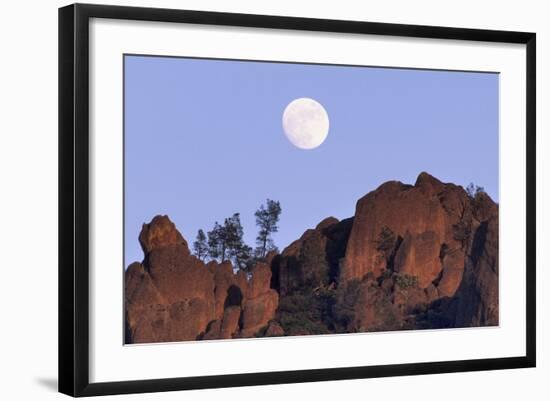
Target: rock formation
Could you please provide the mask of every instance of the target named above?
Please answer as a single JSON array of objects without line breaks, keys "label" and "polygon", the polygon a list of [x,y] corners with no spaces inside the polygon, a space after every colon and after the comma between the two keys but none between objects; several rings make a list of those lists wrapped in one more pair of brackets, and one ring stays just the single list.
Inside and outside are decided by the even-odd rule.
[{"label": "rock formation", "polygon": [[274,316],[278,303],[278,294],[270,288],[271,270],[267,265],[257,265],[252,271],[252,276],[249,281],[245,272],[234,273],[230,262],[219,263],[213,262],[206,264],[190,254],[187,244],[181,235],[167,216],[157,216],[148,224],[144,224],[139,239],[145,256],[143,263],[133,263],[127,268],[125,282],[125,293],[127,336],[132,343],[180,341],[202,339],[216,339],[255,335],[257,331],[267,325]]},{"label": "rock formation", "polygon": [[230,262],[203,262],[190,254],[186,241],[167,216],[156,216],[149,224],[145,224],[138,238],[144,253],[143,262],[131,264],[127,269],[125,283],[127,343],[223,339],[262,336],[271,336],[494,325],[498,325],[498,207],[485,192],[468,193],[460,186],[442,182],[426,173],[421,173],[413,186],[394,181],[386,183],[358,200],[354,217],[340,221],[332,217],[326,218],[278,254],[271,252],[247,273],[235,270]]},{"label": "rock formation", "polygon": [[325,218],[315,229],[308,229],[302,236],[287,247],[280,256],[273,258],[272,265],[274,272],[278,277],[273,285],[283,295],[289,294],[296,290],[301,290],[305,287],[311,288],[329,284],[338,274],[340,262],[345,253],[347,240],[354,218],[344,220],[340,222],[334,217]]}]

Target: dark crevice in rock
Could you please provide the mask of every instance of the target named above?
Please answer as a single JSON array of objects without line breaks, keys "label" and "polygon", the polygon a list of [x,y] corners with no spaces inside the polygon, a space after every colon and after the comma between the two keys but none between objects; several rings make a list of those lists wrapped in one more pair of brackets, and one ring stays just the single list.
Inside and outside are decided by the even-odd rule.
[{"label": "dark crevice in rock", "polygon": [[474,266],[477,265],[478,261],[482,254],[484,249],[487,235],[488,227],[488,222],[486,221],[480,224],[474,235],[472,244],[472,248],[470,256]]},{"label": "dark crevice in rock", "polygon": [[394,246],[392,251],[388,259],[387,268],[388,272],[394,272],[395,270],[395,258],[398,251],[403,241],[403,237],[398,235],[396,238]]},{"label": "dark crevice in rock", "polygon": [[444,242],[441,246],[439,256],[441,262],[443,265],[443,261],[446,254],[447,254],[449,250],[449,246],[445,243]]},{"label": "dark crevice in rock", "polygon": [[438,275],[432,282],[432,284],[436,287],[438,286],[443,276],[443,268]]},{"label": "dark crevice in rock", "polygon": [[231,285],[228,289],[227,292],[227,296],[224,303],[224,309],[231,306],[241,306],[243,299],[243,297],[241,289],[235,285]]},{"label": "dark crevice in rock", "polygon": [[277,255],[272,259],[271,264],[271,268],[272,274],[270,283],[270,287],[278,292],[280,292],[280,263],[281,255]]},{"label": "dark crevice in rock", "polygon": [[323,233],[328,239],[325,248],[325,252],[327,256],[327,261],[329,265],[329,269],[328,273],[329,277],[329,283],[336,282],[340,272],[340,261],[345,255],[347,245],[353,222],[353,217],[341,221],[324,229]]}]

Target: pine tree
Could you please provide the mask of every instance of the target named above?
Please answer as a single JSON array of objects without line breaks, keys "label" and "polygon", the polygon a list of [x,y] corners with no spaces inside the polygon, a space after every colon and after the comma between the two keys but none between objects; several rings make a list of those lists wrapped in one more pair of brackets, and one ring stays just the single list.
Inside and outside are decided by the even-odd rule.
[{"label": "pine tree", "polygon": [[211,258],[218,259],[222,262],[227,260],[231,260],[236,268],[244,269],[250,260],[251,248],[243,242],[243,228],[240,221],[240,217],[239,212],[230,217],[225,219],[223,226],[216,222],[214,228],[208,232],[208,251]]},{"label": "pine tree", "polygon": [[247,270],[253,262],[252,253],[252,248],[243,242],[239,247],[234,250],[233,257],[233,262],[235,267],[241,270]]},{"label": "pine tree", "polygon": [[208,241],[207,239],[208,247],[208,254],[212,259],[216,259],[221,258],[221,262],[225,261],[226,246],[225,233],[224,227],[223,227],[217,222],[215,222],[214,228],[207,233]]},{"label": "pine tree", "polygon": [[226,231],[228,255],[229,259],[231,259],[235,267],[239,269],[244,269],[246,266],[250,258],[251,248],[243,242],[244,231],[240,221],[240,217],[239,213],[235,213],[232,217],[225,219],[224,226]]},{"label": "pine tree", "polygon": [[197,234],[196,239],[193,244],[194,254],[198,258],[201,260],[204,260],[208,253],[208,247],[206,235],[202,229],[199,229]]},{"label": "pine tree", "polygon": [[255,252],[258,258],[264,258],[268,251],[276,249],[275,245],[271,236],[272,234],[277,232],[278,228],[277,224],[282,210],[279,202],[268,199],[267,198],[265,207],[262,203],[259,209],[255,212],[256,224],[259,228],[259,231],[256,240],[257,247]]}]

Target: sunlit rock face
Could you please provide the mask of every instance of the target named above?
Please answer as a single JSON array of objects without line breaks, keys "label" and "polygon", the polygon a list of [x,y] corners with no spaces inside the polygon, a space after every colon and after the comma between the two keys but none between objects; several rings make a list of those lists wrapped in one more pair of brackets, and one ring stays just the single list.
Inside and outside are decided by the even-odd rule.
[{"label": "sunlit rock face", "polygon": [[[392,304],[404,314],[400,319],[401,328],[423,328],[498,325],[498,206],[484,192],[471,196],[460,186],[443,183],[427,173],[420,173],[414,185],[406,185],[399,182],[387,182],[358,201],[353,225],[347,245],[345,259],[340,272],[340,284],[353,280],[363,282],[369,275],[386,288]],[[371,317],[371,330],[382,324]],[[371,289],[367,299],[375,299],[377,293]],[[367,314],[373,315],[372,308]],[[416,318],[410,319],[412,313]]]},{"label": "sunlit rock face", "polygon": [[221,263],[211,262],[207,264],[191,255],[186,242],[167,216],[156,216],[149,224],[145,224],[139,237],[144,251],[144,262],[131,264],[126,271],[125,285],[127,337],[128,342],[139,343],[182,341],[188,340],[229,338],[253,335],[273,318],[278,302],[278,293],[270,288],[271,270],[269,266],[260,264],[253,268],[250,281],[245,272],[235,273],[230,262]]},{"label": "sunlit rock face", "polygon": [[[371,271],[376,275],[382,274],[387,267],[387,257],[385,249],[381,249],[381,236],[385,231],[393,233],[396,242],[406,239],[405,244],[409,249],[409,253],[432,253],[423,257],[428,261],[433,254],[438,254],[436,248],[444,243],[453,249],[456,245],[456,241],[453,237],[452,230],[448,229],[448,216],[440,199],[440,194],[444,197],[445,185],[434,178],[424,173],[419,176],[415,186],[406,185],[394,181],[383,184],[379,188],[360,199],[357,203],[354,222],[348,244],[341,276],[343,281],[354,278],[359,278]],[[429,281],[430,277],[424,276],[438,273],[434,266],[417,272],[425,281]],[[403,261],[406,270],[417,263],[411,260],[410,262]]]}]

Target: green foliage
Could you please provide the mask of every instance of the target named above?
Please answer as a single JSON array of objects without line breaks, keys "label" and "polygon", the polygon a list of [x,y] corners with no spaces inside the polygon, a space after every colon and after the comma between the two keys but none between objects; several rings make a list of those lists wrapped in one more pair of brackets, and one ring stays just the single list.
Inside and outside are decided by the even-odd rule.
[{"label": "green foliage", "polygon": [[377,240],[376,241],[376,249],[385,253],[388,253],[392,251],[395,245],[396,237],[392,230],[385,226],[384,226],[381,231]]},{"label": "green foliage", "polygon": [[211,258],[215,259],[220,258],[224,261],[225,260],[226,246],[226,235],[224,227],[222,226],[216,221],[212,230],[207,232],[208,240],[208,253]]},{"label": "green foliage", "polygon": [[231,253],[231,257],[233,261],[235,267],[242,270],[248,270],[252,267],[253,261],[252,252],[252,248],[241,241],[235,249]]},{"label": "green foliage", "polygon": [[472,216],[471,211],[476,211],[483,205],[486,193],[483,187],[470,183],[466,188],[466,192],[470,201],[471,209],[465,208],[461,215],[461,219],[458,223],[453,225],[453,238],[461,242],[463,247],[468,243],[472,235]]},{"label": "green foliage", "polygon": [[471,183],[466,190],[470,199],[472,208],[474,212],[482,209],[486,199],[486,193],[483,187],[477,186],[474,187]]},{"label": "green foliage", "polygon": [[344,329],[355,320],[356,312],[356,306],[360,291],[361,281],[358,279],[353,279],[341,286],[339,286],[336,292],[336,302],[333,307],[334,318],[337,326],[343,327]]},{"label": "green foliage", "polygon": [[395,278],[395,282],[400,289],[404,289],[416,287],[418,286],[418,280],[416,276],[413,276],[405,274],[397,274]]},{"label": "green foliage", "polygon": [[369,331],[387,331],[396,330],[401,328],[401,322],[397,312],[395,308],[392,304],[389,297],[381,297],[374,305],[376,315],[380,317],[380,321],[381,320],[377,326],[369,328],[368,332]]},{"label": "green foliage", "polygon": [[199,228],[196,239],[193,244],[194,254],[196,257],[203,261],[208,254],[208,246],[206,236],[203,230]]},{"label": "green foliage", "polygon": [[391,278],[393,274],[392,270],[388,269],[385,269],[381,276],[381,281],[385,280],[386,279]]},{"label": "green foliage", "polygon": [[216,222],[214,228],[208,232],[208,249],[210,257],[214,259],[218,259],[222,262],[228,260],[232,260],[236,268],[245,268],[250,258],[251,248],[244,243],[243,238],[243,229],[240,220],[240,216],[238,212],[229,218],[225,218],[223,226]]},{"label": "green foliage", "polygon": [[272,250],[276,250],[271,234],[278,232],[278,228],[277,224],[282,210],[279,202],[268,199],[267,198],[265,207],[263,203],[255,213],[257,227],[258,225],[259,231],[256,240],[257,247],[255,252],[257,257],[261,258],[265,257],[268,251]]},{"label": "green foliage", "polygon": [[335,296],[334,291],[324,288],[313,291],[308,289],[298,293],[281,297],[279,304],[278,317],[281,326],[288,335],[319,334],[325,334],[333,332],[334,328],[332,313],[332,308],[335,302]]},{"label": "green foliage", "polygon": [[473,184],[475,183],[471,183],[467,186],[466,191],[468,195],[471,199],[476,199],[481,193],[485,193],[485,191],[483,187]]},{"label": "green foliage", "polygon": [[267,199],[266,206],[262,205],[255,213],[256,219],[256,223],[260,228],[257,239],[258,247],[255,251],[243,241],[243,228],[241,224],[239,213],[235,213],[230,217],[225,219],[223,225],[220,224],[216,221],[213,228],[205,235],[203,231],[199,230],[196,240],[193,244],[194,254],[202,260],[207,256],[222,263],[227,260],[231,260],[235,268],[248,270],[254,263],[258,259],[264,258],[268,251],[277,249],[274,244],[271,235],[279,230],[277,225],[281,211],[280,203]]}]

